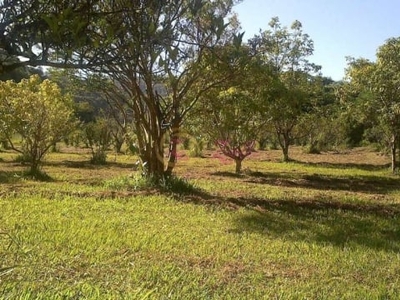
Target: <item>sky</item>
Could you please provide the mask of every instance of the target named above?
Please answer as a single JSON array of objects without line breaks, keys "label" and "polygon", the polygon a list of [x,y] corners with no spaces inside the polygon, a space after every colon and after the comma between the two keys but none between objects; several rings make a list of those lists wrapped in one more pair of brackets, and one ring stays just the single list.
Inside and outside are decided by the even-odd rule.
[{"label": "sky", "polygon": [[281,25],[289,27],[296,19],[303,24],[303,32],[308,34],[314,42],[314,54],[308,60],[322,66],[322,74],[335,80],[340,80],[344,77],[347,64],[346,57],[350,56],[356,58],[363,57],[375,62],[376,51],[388,39],[392,37],[400,37],[400,0],[244,0],[233,9],[238,13],[242,28],[245,32],[244,41],[259,33],[260,28],[263,31],[269,28],[268,24],[272,17],[279,17]]}]

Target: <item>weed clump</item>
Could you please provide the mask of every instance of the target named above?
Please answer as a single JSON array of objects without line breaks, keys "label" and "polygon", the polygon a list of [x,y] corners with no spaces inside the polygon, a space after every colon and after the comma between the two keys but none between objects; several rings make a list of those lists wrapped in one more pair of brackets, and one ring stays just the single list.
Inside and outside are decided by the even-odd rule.
[{"label": "weed clump", "polygon": [[125,176],[119,177],[104,181],[104,187],[108,189],[117,190],[141,190],[153,188],[154,186],[153,182],[140,174],[133,174],[135,175]]}]

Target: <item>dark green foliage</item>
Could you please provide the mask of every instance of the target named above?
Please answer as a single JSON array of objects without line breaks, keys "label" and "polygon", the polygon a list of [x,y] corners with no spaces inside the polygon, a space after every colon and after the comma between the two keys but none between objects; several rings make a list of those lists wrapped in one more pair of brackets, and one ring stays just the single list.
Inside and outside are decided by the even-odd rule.
[{"label": "dark green foliage", "polygon": [[48,182],[52,181],[53,179],[47,173],[40,169],[36,168],[37,169],[31,169],[24,172],[23,173],[23,177],[39,181]]},{"label": "dark green foliage", "polygon": [[106,152],[101,150],[102,149],[96,149],[92,152],[92,156],[90,160],[90,163],[96,165],[105,165],[107,162],[107,154]]},{"label": "dark green foliage", "polygon": [[[269,29],[262,31],[249,40],[249,44],[252,50],[264,64],[269,66],[273,72],[274,76],[274,80],[268,85],[264,92],[264,106],[260,107],[265,111],[266,118],[270,120],[271,128],[276,135],[277,140],[283,152],[283,161],[289,161],[289,147],[299,138],[308,134],[304,131],[310,126],[303,126],[303,119],[313,112],[315,107],[314,98],[314,91],[318,81],[317,75],[320,67],[308,61],[308,57],[313,54],[314,48],[313,42],[309,36],[303,32],[302,25],[298,20],[294,21],[290,28],[281,25],[278,17],[273,17],[269,23]],[[308,123],[312,123],[312,119],[308,118]]]},{"label": "dark green foliage", "polygon": [[100,119],[100,118],[94,122],[91,122],[87,124],[83,125],[83,129],[85,140],[91,150],[92,155],[91,162],[93,164],[106,164],[107,153],[106,152],[110,146],[112,142],[110,123],[105,119]]},{"label": "dark green foliage", "polygon": [[5,139],[0,139],[0,149],[2,149],[6,150],[10,149],[10,147],[9,142]]},{"label": "dark green foliage", "polygon": [[24,164],[27,163],[31,162],[32,159],[31,158],[28,153],[24,154],[21,154],[17,155],[14,159],[15,162]]},{"label": "dark green foliage", "polygon": [[189,149],[191,142],[190,138],[186,137],[182,139],[182,143],[183,149],[188,150],[189,150]]},{"label": "dark green foliage", "polygon": [[167,192],[169,192],[180,195],[191,195],[199,193],[200,189],[186,179],[181,177],[175,176],[170,176],[168,177],[164,177],[159,181],[158,185],[162,191]]}]

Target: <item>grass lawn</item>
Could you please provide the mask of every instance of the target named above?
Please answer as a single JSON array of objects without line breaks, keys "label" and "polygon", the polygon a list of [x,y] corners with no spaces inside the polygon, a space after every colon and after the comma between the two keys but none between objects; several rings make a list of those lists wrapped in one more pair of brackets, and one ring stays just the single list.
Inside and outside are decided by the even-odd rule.
[{"label": "grass lawn", "polygon": [[70,149],[49,155],[43,169],[53,179],[45,182],[34,181],[21,175],[25,167],[12,161],[16,154],[9,152],[0,153],[0,299],[400,299],[400,177],[390,174],[388,157],[360,148],[341,153],[303,154],[300,148],[294,148],[291,153],[294,160],[289,163],[280,163],[280,151],[258,151],[243,162],[244,172],[239,176],[234,173],[234,163],[213,152],[206,152],[203,158],[190,158],[182,154],[175,172],[197,188],[193,193],[163,193],[154,189],[135,189],[130,178],[135,157],[111,154],[106,166],[91,166],[87,155]]}]

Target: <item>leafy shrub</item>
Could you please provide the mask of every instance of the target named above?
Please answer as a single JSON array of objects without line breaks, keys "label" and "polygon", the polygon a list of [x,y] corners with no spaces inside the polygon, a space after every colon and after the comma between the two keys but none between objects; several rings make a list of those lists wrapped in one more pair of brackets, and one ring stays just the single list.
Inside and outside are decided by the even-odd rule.
[{"label": "leafy shrub", "polygon": [[321,152],[320,148],[318,144],[319,143],[312,143],[314,144],[305,145],[307,146],[303,147],[303,151],[308,154],[320,154]]},{"label": "leafy shrub", "polygon": [[[62,94],[61,89],[54,83],[48,80],[41,81],[39,75],[33,75],[29,79],[25,79],[18,83],[12,81],[0,82],[0,136],[8,141],[12,149],[20,153],[24,162],[29,161],[33,174],[38,169],[44,157],[52,146],[71,132],[75,125],[72,106],[72,98]],[[12,143],[12,138],[16,133],[22,138],[22,147],[18,147]]]},{"label": "leafy shrub", "polygon": [[85,140],[88,145],[91,149],[92,157],[90,161],[93,164],[105,164],[106,162],[107,156],[106,152],[112,142],[111,132],[108,120],[100,118],[94,122],[92,122],[85,124],[83,132],[84,132]]},{"label": "leafy shrub", "polygon": [[0,139],[0,149],[2,149],[6,150],[10,149],[10,146],[7,140],[5,139]]},{"label": "leafy shrub", "polygon": [[101,150],[102,149],[98,149],[92,152],[92,156],[90,160],[90,163],[94,165],[105,165],[107,161],[107,154],[106,152]]},{"label": "leafy shrub", "polygon": [[186,137],[182,139],[182,145],[184,150],[189,150],[190,146],[191,143],[190,138]]},{"label": "leafy shrub", "polygon": [[201,157],[203,153],[204,147],[204,140],[200,138],[198,139],[192,140],[190,144],[191,144],[191,147],[189,147],[189,156],[192,157]]}]

